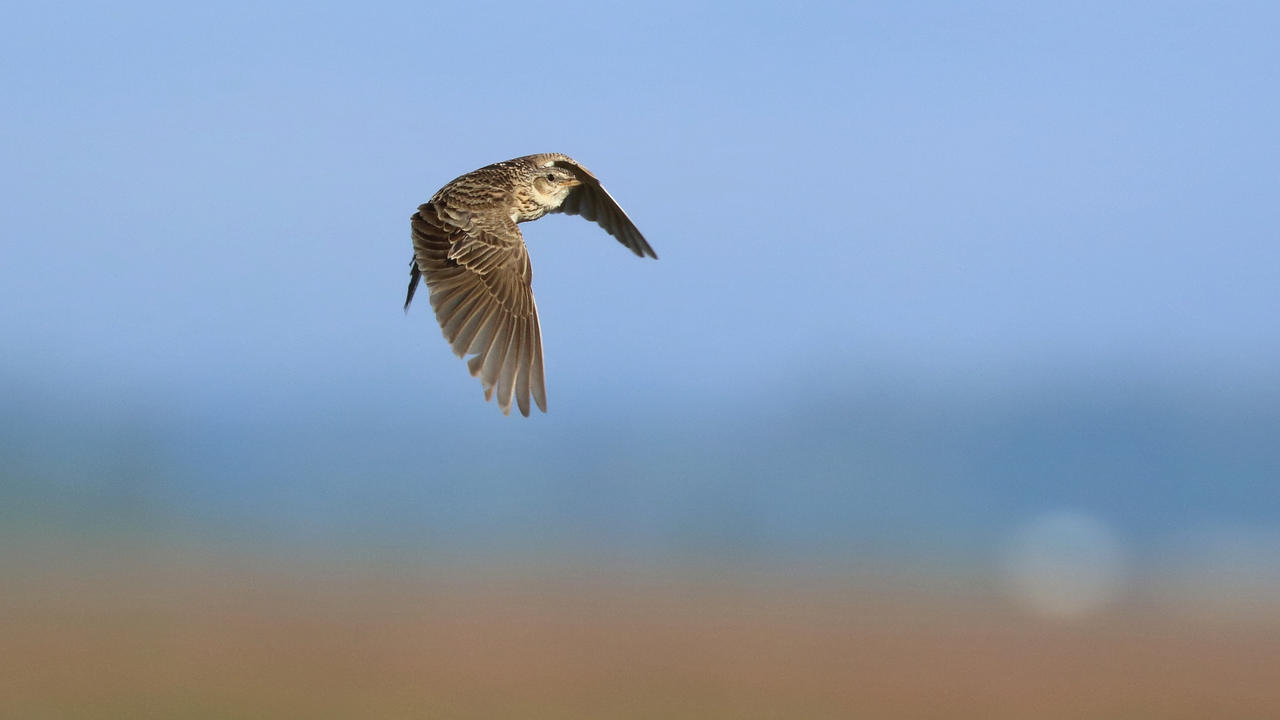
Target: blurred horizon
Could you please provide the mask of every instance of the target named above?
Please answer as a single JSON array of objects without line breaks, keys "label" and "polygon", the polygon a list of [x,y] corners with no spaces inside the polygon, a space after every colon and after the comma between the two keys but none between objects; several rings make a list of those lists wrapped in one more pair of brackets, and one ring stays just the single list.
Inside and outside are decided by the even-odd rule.
[{"label": "blurred horizon", "polygon": [[[1070,511],[1103,522],[1115,533],[1131,565],[1166,572],[1211,567],[1210,546],[1225,538],[1255,545],[1256,571],[1280,591],[1280,573],[1265,557],[1280,546],[1280,446],[1280,391],[1270,382],[1213,387],[1061,378],[1019,385],[945,382],[880,373],[881,382],[822,394],[795,389],[782,400],[743,399],[737,406],[689,409],[684,397],[652,395],[628,408],[625,425],[578,419],[552,427],[532,425],[543,418],[503,418],[491,404],[468,396],[430,412],[392,397],[297,398],[255,406],[252,415],[83,392],[11,384],[6,396],[17,401],[0,413],[9,478],[1,490],[10,530],[177,536],[195,543],[235,538],[227,549],[259,545],[269,554],[309,547],[322,554],[356,553],[388,561],[557,557],[652,564],[692,561],[840,569],[899,564],[905,572],[990,572],[1016,529],[1041,515]],[[587,401],[572,391],[566,403]]]}]

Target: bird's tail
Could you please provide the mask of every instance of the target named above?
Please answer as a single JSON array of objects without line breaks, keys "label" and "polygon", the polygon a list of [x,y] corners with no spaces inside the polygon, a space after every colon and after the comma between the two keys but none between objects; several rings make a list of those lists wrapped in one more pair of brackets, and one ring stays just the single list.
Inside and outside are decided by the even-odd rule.
[{"label": "bird's tail", "polygon": [[421,272],[416,263],[415,259],[411,258],[410,263],[410,279],[407,291],[407,296],[404,305],[404,311],[407,313],[408,308],[413,298],[419,283],[421,276]]}]

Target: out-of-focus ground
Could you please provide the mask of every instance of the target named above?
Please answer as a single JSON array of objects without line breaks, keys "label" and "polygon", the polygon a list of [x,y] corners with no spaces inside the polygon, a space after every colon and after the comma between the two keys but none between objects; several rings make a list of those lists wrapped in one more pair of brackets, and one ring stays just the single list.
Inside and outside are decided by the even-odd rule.
[{"label": "out-of-focus ground", "polygon": [[350,403],[291,413],[203,415],[160,406],[132,415],[125,403],[87,403],[81,391],[31,395],[0,410],[0,718],[894,718],[1280,718],[1280,535],[1277,528],[1277,395],[1270,387],[1194,403],[1175,388],[1143,395],[1112,386],[1077,393],[1049,383],[1026,393],[924,393],[917,382],[815,406],[799,401],[753,412],[660,408],[594,420],[566,413],[527,420]]},{"label": "out-of-focus ground", "polygon": [[781,569],[466,566],[381,568],[261,558],[169,555],[98,549],[71,564],[65,552],[8,559],[0,610],[0,716],[7,718],[267,717],[490,718],[500,717],[595,718],[888,718],[1279,717],[1280,613],[1271,607],[1227,615],[1136,594],[1107,611],[1069,620],[1036,616],[973,584],[869,573],[854,578],[806,575]]}]

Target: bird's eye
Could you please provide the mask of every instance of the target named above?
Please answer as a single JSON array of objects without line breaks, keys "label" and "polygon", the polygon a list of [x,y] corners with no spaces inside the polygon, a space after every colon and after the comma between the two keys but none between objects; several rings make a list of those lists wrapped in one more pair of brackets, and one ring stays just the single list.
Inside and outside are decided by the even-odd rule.
[{"label": "bird's eye", "polygon": [[548,182],[554,182],[555,178],[554,174],[550,173],[548,173],[545,177]]}]

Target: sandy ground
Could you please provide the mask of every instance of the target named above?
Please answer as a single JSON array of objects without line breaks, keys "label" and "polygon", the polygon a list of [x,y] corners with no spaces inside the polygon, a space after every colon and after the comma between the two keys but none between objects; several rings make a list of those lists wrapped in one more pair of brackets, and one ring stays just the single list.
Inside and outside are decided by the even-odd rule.
[{"label": "sandy ground", "polygon": [[999,598],[932,585],[868,579],[852,582],[774,573],[639,572],[484,568],[373,572],[237,561],[124,559],[78,567],[7,567],[0,597],[0,718],[1135,718],[1280,717],[1280,617],[1263,614],[1229,620],[1132,605],[1086,619],[1054,621],[1029,616]]}]

